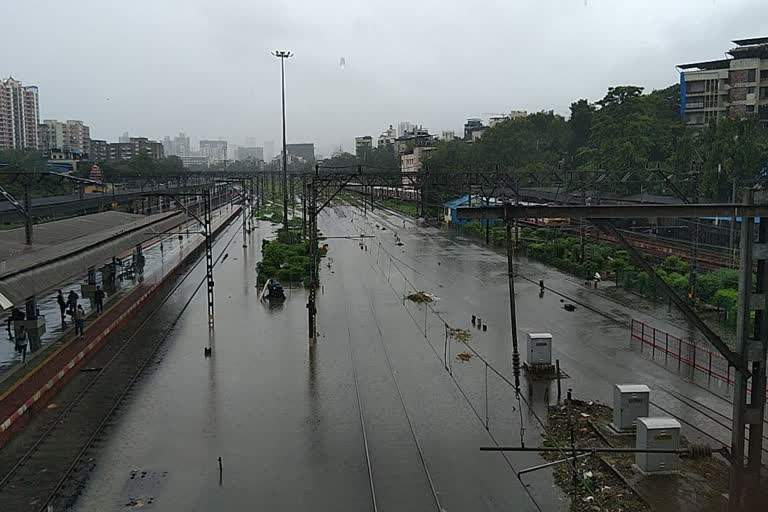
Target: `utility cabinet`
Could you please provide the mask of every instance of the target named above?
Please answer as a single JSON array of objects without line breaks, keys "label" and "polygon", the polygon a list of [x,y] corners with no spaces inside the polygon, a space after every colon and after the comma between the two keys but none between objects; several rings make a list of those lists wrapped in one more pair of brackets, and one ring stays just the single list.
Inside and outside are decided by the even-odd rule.
[{"label": "utility cabinet", "polygon": [[[665,449],[676,450],[680,448],[680,423],[673,418],[661,417],[641,417],[637,419],[636,449]],[[637,452],[635,464],[640,471],[647,474],[672,473],[680,472],[679,455],[675,453],[649,453]]]},{"label": "utility cabinet", "polygon": [[527,333],[528,355],[527,363],[532,366],[539,365],[552,365],[552,356],[551,358],[552,348],[552,335],[549,333]]},{"label": "utility cabinet", "polygon": [[616,430],[634,430],[637,418],[649,416],[649,397],[650,391],[649,387],[645,385],[623,384],[614,384],[614,390],[613,413],[613,425]]}]

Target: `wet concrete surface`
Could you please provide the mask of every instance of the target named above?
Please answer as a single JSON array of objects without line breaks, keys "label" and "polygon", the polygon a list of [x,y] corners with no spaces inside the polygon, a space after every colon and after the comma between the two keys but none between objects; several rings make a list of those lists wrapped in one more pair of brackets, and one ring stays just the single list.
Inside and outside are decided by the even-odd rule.
[{"label": "wet concrete surface", "polygon": [[[246,249],[230,247],[228,259],[216,269],[216,322],[213,358],[205,359],[201,349],[209,343],[204,293],[199,293],[163,347],[162,355],[136,391],[95,458],[96,468],[74,510],[118,510],[137,497],[161,510],[231,509],[247,505],[270,509],[373,510],[370,473],[379,510],[437,510],[494,510],[561,510],[568,506],[546,469],[517,478],[514,471],[543,462],[539,455],[480,452],[479,447],[495,443],[539,445],[545,435],[537,419],[556,398],[554,383],[523,381],[521,401],[507,383],[491,371],[476,357],[462,363],[454,356],[467,348],[454,339],[445,340],[446,325],[471,331],[470,343],[499,373],[512,380],[506,258],[448,230],[420,226],[380,210],[365,217],[349,207],[334,207],[323,212],[318,223],[331,249],[321,266],[322,287],[318,299],[318,342],[312,350],[307,346],[305,290],[293,289],[284,305],[272,309],[258,300],[254,269],[263,237],[271,237],[272,225],[259,221]],[[725,442],[730,433],[663,390],[668,387],[727,413],[724,402],[632,350],[625,320],[638,315],[664,326],[663,314],[610,300],[554,270],[521,259],[516,263],[520,349],[525,358],[525,332],[552,332],[554,353],[568,377],[562,384],[578,398],[611,403],[613,383],[646,383],[653,389],[652,400]],[[403,300],[403,295],[420,289],[439,296],[432,309]],[[544,278],[551,289],[590,306],[564,311],[561,295],[548,291],[539,298],[538,278]],[[147,471],[152,485],[137,486],[130,477],[132,471]],[[682,432],[691,440],[713,441],[685,424]],[[487,332],[471,326],[472,313],[483,319]],[[362,242],[331,237],[362,235],[374,236]],[[220,482],[217,457],[224,463]],[[685,331],[678,322],[665,327]],[[397,246],[394,231],[404,243]]]}]

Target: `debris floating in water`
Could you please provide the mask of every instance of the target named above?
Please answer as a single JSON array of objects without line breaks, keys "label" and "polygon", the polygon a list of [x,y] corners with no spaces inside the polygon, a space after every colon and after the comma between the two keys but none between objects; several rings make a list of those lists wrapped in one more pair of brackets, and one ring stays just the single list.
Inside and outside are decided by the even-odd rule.
[{"label": "debris floating in water", "polygon": [[568,303],[567,303],[563,306],[565,310],[571,312],[575,310],[576,308],[576,306],[572,304]]},{"label": "debris floating in water", "polygon": [[470,340],[472,335],[470,331],[458,328],[454,329],[455,328],[449,328],[449,335],[454,338],[458,341],[466,343]]},{"label": "debris floating in water", "polygon": [[416,303],[430,303],[438,299],[436,296],[429,293],[423,291],[419,291],[411,294],[406,297],[409,300]]},{"label": "debris floating in water", "polygon": [[471,354],[467,352],[462,352],[462,353],[457,354],[456,359],[466,363],[468,361],[472,358],[472,354]]}]

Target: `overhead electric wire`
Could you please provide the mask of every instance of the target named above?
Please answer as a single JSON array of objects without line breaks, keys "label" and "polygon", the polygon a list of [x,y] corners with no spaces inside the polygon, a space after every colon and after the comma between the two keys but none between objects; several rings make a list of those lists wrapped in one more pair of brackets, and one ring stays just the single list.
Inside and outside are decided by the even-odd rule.
[{"label": "overhead electric wire", "polygon": [[[517,393],[518,397],[526,406],[532,414],[554,446],[560,447],[554,437],[528,401],[519,393]],[[500,378],[514,389],[516,389],[513,383],[490,363],[475,349],[465,341],[465,345]],[[471,408],[482,424],[484,422],[453,375],[449,371],[449,374],[456,385],[460,390],[465,399],[469,402]],[[403,306],[409,314],[420,331],[425,334],[425,338],[439,360],[439,354],[429,340],[428,336],[421,330],[416,319],[415,319],[403,302]],[[451,327],[433,307],[427,303],[424,303],[425,307],[429,309],[447,328]],[[589,494],[599,503],[601,502],[587,482],[582,481],[583,485]],[[395,262],[395,268],[407,284],[416,289],[414,285],[399,268]],[[394,259],[390,253],[382,245],[379,240],[379,248],[383,250],[390,258],[390,263]],[[505,455],[505,459],[512,470],[517,476],[517,472]],[[495,438],[489,430],[487,431],[493,442],[498,444]],[[567,459],[568,456],[561,447],[560,451],[562,456]],[[534,503],[540,508],[529,492],[529,495]],[[577,474],[575,467],[570,467],[572,471]],[[397,294],[390,282],[390,288]],[[410,267],[415,273],[415,268]],[[523,484],[527,491],[528,488]]]}]

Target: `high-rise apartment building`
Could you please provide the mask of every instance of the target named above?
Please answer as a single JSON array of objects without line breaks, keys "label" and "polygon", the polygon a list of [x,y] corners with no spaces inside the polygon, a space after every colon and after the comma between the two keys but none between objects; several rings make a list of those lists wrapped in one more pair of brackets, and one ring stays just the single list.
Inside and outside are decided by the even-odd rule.
[{"label": "high-rise apartment building", "polygon": [[227,141],[221,140],[200,140],[200,152],[202,156],[209,157],[213,164],[214,163],[228,160],[227,159]]},{"label": "high-rise apartment building", "polygon": [[179,135],[172,139],[168,136],[164,137],[163,141],[164,155],[169,156],[175,155],[180,157],[190,155],[191,151],[190,144],[190,138],[180,131]]},{"label": "high-rise apartment building", "polygon": [[680,115],[685,124],[694,127],[706,126],[709,122],[724,118],[744,118],[756,115],[763,125],[768,126],[768,37],[761,37],[731,41],[737,46],[727,52],[730,58],[679,65],[680,73],[681,97]]},{"label": "high-rise apartment building", "polygon": [[7,80],[0,80],[0,149],[14,148],[19,149],[28,148],[39,149],[40,145],[39,136],[39,95],[37,86],[23,86],[21,82],[9,77]]},{"label": "high-rise apartment building", "polygon": [[64,122],[53,120],[44,120],[39,126],[39,130],[40,148],[45,151],[57,150],[85,154],[90,154],[90,131],[89,127],[78,120],[68,120]]}]

